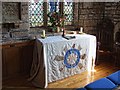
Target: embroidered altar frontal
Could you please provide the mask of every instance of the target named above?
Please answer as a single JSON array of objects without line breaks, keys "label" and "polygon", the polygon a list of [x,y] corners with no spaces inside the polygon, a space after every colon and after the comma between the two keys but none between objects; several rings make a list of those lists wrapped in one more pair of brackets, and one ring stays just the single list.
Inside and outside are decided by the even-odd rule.
[{"label": "embroidered altar frontal", "polygon": [[[77,74],[79,74],[84,71],[86,70],[90,71],[91,70],[93,66],[95,61],[96,51],[96,38],[95,36],[84,34],[86,35],[75,35],[76,38],[69,40],[66,39],[61,36],[54,36],[48,37],[44,39],[42,39],[38,38],[36,41],[36,50],[33,52],[35,53],[31,71],[31,77],[33,77],[33,79],[32,80],[35,86],[42,87],[44,88],[47,87],[48,83],[58,80],[63,79],[70,76]],[[37,56],[35,55],[38,54]],[[35,74],[36,72],[36,76]]]}]

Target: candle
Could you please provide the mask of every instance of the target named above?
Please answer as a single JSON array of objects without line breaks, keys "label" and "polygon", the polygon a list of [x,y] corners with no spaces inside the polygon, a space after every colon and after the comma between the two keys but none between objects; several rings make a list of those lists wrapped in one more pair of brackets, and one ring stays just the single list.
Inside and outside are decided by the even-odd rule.
[{"label": "candle", "polygon": [[60,30],[60,27],[57,27],[57,32],[61,31]]},{"label": "candle", "polygon": [[43,37],[45,37],[45,30],[41,31],[43,32]]},{"label": "candle", "polygon": [[72,33],[77,34],[77,32],[75,31]]},{"label": "candle", "polygon": [[81,27],[80,30],[81,34],[83,31],[83,27]]},{"label": "candle", "polygon": [[60,30],[63,31],[63,28]]}]

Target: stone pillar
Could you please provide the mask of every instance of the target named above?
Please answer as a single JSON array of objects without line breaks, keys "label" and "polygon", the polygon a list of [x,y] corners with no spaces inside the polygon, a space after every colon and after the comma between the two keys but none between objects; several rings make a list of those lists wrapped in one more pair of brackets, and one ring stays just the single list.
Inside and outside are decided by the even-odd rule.
[{"label": "stone pillar", "polygon": [[44,2],[43,4],[44,12],[43,13],[44,17],[43,15],[44,21],[44,26],[47,27],[47,18],[48,20],[47,13],[47,2]]},{"label": "stone pillar", "polygon": [[21,18],[20,27],[18,28],[24,29],[28,29],[29,30],[30,29],[29,20],[29,3],[27,2],[21,2]]},{"label": "stone pillar", "polygon": [[79,4],[78,6],[79,3],[78,2],[74,2],[73,5],[73,25],[76,27],[80,26],[79,25],[79,18],[78,11],[80,10],[78,8]]}]

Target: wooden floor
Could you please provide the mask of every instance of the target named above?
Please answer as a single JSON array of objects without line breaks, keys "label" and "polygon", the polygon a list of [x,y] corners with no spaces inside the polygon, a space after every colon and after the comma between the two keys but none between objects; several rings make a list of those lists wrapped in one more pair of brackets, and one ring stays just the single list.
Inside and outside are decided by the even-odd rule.
[{"label": "wooden floor", "polygon": [[[50,83],[49,84],[47,88],[50,88],[48,89],[53,90],[54,87],[55,89],[56,90],[56,88],[62,88],[66,90],[66,89],[70,89],[69,90],[74,88],[83,87],[89,83],[101,78],[105,77],[114,72],[118,70],[120,70],[120,67],[116,67],[113,63],[105,62],[101,62],[100,64],[95,67],[96,72],[90,72],[92,73],[87,72],[87,71],[80,74],[79,74],[66,78],[65,79]],[[29,82],[27,80],[28,77],[23,75],[22,76],[18,76],[13,79],[9,80],[3,82],[3,89],[1,90],[40,90],[40,88],[36,88]]]}]

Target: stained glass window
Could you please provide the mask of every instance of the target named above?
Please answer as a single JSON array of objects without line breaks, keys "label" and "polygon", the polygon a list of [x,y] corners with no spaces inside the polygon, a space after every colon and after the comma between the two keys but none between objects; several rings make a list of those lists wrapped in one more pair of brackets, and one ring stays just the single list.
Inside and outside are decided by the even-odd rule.
[{"label": "stained glass window", "polygon": [[[46,20],[46,18],[44,22],[44,18],[45,17],[47,17],[43,15],[43,14],[47,15],[45,13],[49,14],[47,13],[52,12],[54,12],[55,11],[59,13],[60,10],[58,9],[60,9],[59,5],[61,0],[48,0],[47,3],[47,7],[45,5],[45,10],[43,10],[44,8],[44,4],[43,6],[44,0],[30,0],[29,9],[29,16],[30,26],[32,27],[41,26],[45,24],[43,23],[46,22],[49,24],[48,25],[50,24],[50,20],[48,17],[47,22]],[[63,5],[63,7],[61,9],[63,9],[63,14],[66,15],[65,24],[66,25],[70,25],[72,24],[73,16],[73,2],[69,2],[72,0],[64,0]],[[46,10],[47,9],[47,12]]]},{"label": "stained glass window", "polygon": [[45,0],[31,0],[29,6],[29,15],[30,25],[31,27],[42,26],[43,24],[43,1]]},{"label": "stained glass window", "polygon": [[71,1],[67,2],[67,0],[65,0],[64,3],[64,15],[66,15],[65,24],[66,25],[71,25],[72,24],[73,16],[73,2],[69,2]]},{"label": "stained glass window", "polygon": [[[47,5],[47,13],[54,12],[59,12],[59,0],[48,0]],[[50,19],[48,17],[48,25],[50,25]]]}]

